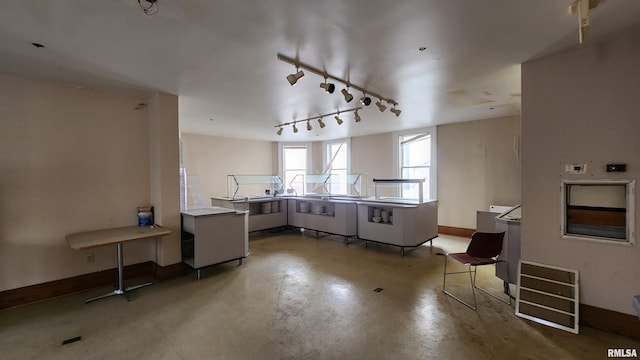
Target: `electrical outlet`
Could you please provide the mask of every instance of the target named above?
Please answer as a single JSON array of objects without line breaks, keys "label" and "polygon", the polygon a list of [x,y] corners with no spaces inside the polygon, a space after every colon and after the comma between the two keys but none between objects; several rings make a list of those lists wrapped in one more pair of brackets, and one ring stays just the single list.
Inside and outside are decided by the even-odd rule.
[{"label": "electrical outlet", "polygon": [[94,254],[91,254],[87,256],[87,262],[90,263],[94,263],[95,259]]}]

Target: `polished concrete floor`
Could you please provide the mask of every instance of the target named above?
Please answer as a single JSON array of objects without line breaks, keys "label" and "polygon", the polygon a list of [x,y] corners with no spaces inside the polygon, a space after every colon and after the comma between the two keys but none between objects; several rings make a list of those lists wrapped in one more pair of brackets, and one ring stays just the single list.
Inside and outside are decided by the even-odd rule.
[{"label": "polished concrete floor", "polygon": [[[437,253],[465,250],[467,239],[445,236],[434,239],[433,247],[426,245],[409,251],[402,257],[398,248],[370,243],[366,249],[362,241],[354,240],[345,246],[341,238],[321,235],[317,240],[314,232],[295,232],[252,236],[250,243],[250,255],[240,267],[236,261],[203,270],[201,281],[193,274],[131,292],[131,302],[116,297],[85,304],[83,299],[108,291],[103,288],[83,293],[0,311],[0,359],[604,359],[609,348],[640,349],[640,342],[583,327],[578,335],[551,328],[516,317],[513,307],[483,294],[478,294],[478,311],[473,311],[442,293],[443,257]],[[500,283],[488,268],[481,271],[485,286],[500,290]],[[468,277],[463,275],[451,283],[453,291],[468,292]],[[63,340],[81,337],[79,341],[63,345]]]}]

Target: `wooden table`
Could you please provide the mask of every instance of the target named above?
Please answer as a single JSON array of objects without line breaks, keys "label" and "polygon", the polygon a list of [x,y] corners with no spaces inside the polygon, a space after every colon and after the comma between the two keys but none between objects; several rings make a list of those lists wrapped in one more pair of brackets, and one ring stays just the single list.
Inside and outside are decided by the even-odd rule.
[{"label": "wooden table", "polygon": [[131,226],[98,230],[71,234],[66,236],[67,241],[72,249],[78,250],[82,250],[111,245],[117,245],[118,283],[118,289],[103,295],[88,299],[85,302],[87,303],[112,296],[123,295],[129,302],[130,300],[126,293],[133,290],[153,284],[150,282],[125,288],[123,274],[123,243],[131,241],[139,240],[169,235],[172,232],[157,225],[147,227]]}]

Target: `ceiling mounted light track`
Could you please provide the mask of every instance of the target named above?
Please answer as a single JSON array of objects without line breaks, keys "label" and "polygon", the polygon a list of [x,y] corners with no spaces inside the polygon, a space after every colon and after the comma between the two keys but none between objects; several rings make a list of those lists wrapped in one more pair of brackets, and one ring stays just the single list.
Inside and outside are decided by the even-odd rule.
[{"label": "ceiling mounted light track", "polygon": [[344,122],[340,117],[340,114],[351,112],[355,112],[354,113],[355,122],[360,122],[361,118],[357,111],[363,108],[361,107],[357,107],[351,109],[343,110],[339,110],[335,112],[330,113],[293,121],[284,123],[277,125],[273,126],[279,129],[276,131],[277,135],[282,135],[283,129],[285,127],[291,125],[294,133],[298,133],[298,129],[296,124],[302,122],[307,122],[307,130],[311,131],[312,129],[311,120],[318,120],[320,128],[324,128],[326,125],[323,121],[324,117],[335,115],[336,122],[340,125]]},{"label": "ceiling mounted light track", "polygon": [[[352,84],[351,82],[327,73],[326,71],[321,70],[292,58],[286,56],[282,54],[277,54],[277,58],[282,61],[294,65],[298,74],[302,73],[302,74],[294,79],[289,77],[296,75],[296,74],[292,74],[287,77],[292,86],[300,78],[305,75],[299,70],[301,68],[325,78],[325,82],[320,85],[324,90],[323,84],[328,84],[327,79],[329,78],[343,84],[347,87],[341,91],[347,103],[353,100],[353,95],[349,94],[349,89],[352,88],[363,93],[363,97],[361,101],[363,105],[367,106],[371,103],[371,99],[369,96],[380,99],[377,104],[383,101],[395,107],[399,104],[393,99],[385,97],[379,94],[370,91],[360,86]],[[380,104],[377,108],[381,109]],[[383,109],[387,109],[385,105]],[[326,88],[325,91],[329,92]]]},{"label": "ceiling mounted light track", "polygon": [[395,117],[399,117],[399,116],[402,111],[398,109],[395,108],[395,105],[393,105],[391,109],[389,110],[397,116]]}]

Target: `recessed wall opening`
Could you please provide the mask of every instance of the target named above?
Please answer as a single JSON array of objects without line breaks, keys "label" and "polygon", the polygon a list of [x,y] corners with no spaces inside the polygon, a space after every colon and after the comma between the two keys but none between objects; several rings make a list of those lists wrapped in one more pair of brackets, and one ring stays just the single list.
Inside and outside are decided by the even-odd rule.
[{"label": "recessed wall opening", "polygon": [[563,238],[574,238],[623,244],[635,244],[634,222],[635,216],[635,180],[563,180],[561,187],[562,225],[561,234]]}]

